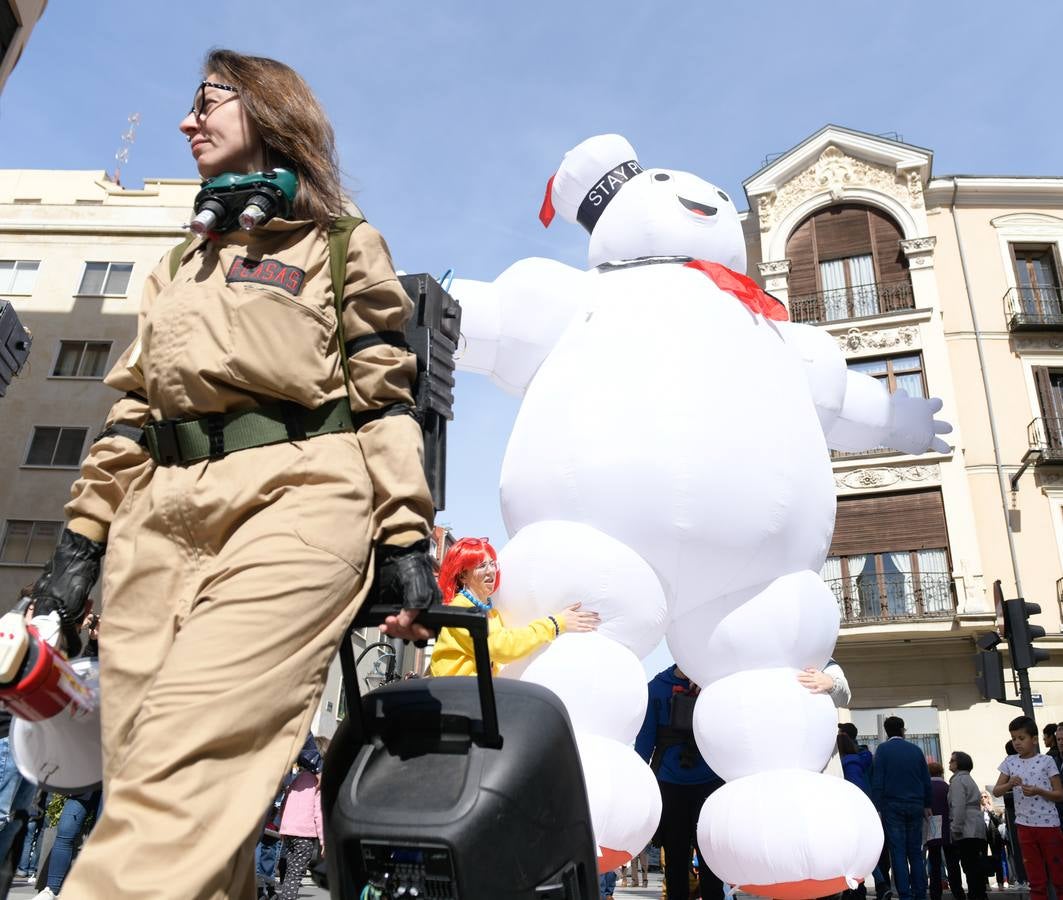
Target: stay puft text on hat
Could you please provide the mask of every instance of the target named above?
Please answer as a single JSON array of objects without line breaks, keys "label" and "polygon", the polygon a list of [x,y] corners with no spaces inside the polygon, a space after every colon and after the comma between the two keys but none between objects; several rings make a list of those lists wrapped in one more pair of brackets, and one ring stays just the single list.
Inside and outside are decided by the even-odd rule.
[{"label": "stay puft text on hat", "polygon": [[578,222],[590,233],[615,194],[632,178],[643,172],[633,147],[623,136],[613,134],[590,137],[567,153],[555,175],[548,182],[540,217],[544,226],[548,226],[556,213],[569,222]]}]

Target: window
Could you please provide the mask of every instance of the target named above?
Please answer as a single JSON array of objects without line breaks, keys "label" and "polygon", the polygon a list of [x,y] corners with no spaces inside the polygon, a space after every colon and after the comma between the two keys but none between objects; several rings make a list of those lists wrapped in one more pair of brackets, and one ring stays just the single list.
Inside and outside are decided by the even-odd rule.
[{"label": "window", "polygon": [[39,426],[35,428],[25,464],[29,466],[66,467],[78,467],[82,458],[82,452],[87,434],[87,428],[59,427],[43,427]]},{"label": "window", "polygon": [[24,260],[0,260],[0,294],[19,294],[28,295],[32,292],[40,262]]},{"label": "window", "polygon": [[789,286],[791,319],[801,322],[823,322],[875,315],[914,307],[907,262],[900,245],[903,235],[896,223],[884,213],[874,208],[852,204],[839,204],[813,213],[794,230],[787,242],[786,254],[791,263]]},{"label": "window", "polygon": [[58,377],[102,378],[106,373],[106,368],[112,342],[61,341],[59,352],[52,375]]},{"label": "window", "polygon": [[1060,316],[1063,312],[1060,285],[1053,248],[1049,245],[1025,246],[1011,244],[1011,249],[1018,291],[1018,298],[1023,313],[1033,317]]},{"label": "window", "polygon": [[1031,446],[1037,446],[1044,451],[1051,451],[1051,459],[1058,459],[1063,450],[1063,369],[1040,366],[1033,366],[1032,370],[1040,408],[1040,416],[1031,423]]},{"label": "window", "polygon": [[[904,389],[910,397],[926,398],[927,394],[922,368],[922,362],[920,353],[906,356],[893,357],[874,360],[855,360],[848,363],[848,369],[873,377],[883,383],[891,394],[899,388]],[[861,456],[884,455],[892,455],[898,452],[887,447],[877,447],[864,450],[852,451],[831,450],[832,459]]]},{"label": "window", "polygon": [[858,622],[952,616],[954,608],[948,538],[940,489],[852,498],[843,497],[838,500],[835,532],[821,575],[836,596],[844,622]]},{"label": "window", "polygon": [[942,761],[939,714],[935,706],[876,709],[854,709],[850,711],[851,719],[858,729],[858,745],[866,744],[869,750],[874,751],[885,738],[883,723],[888,716],[899,716],[904,720],[906,728],[905,739],[919,746],[928,760]]},{"label": "window", "polygon": [[891,394],[902,388],[910,397],[925,398],[926,392],[920,353],[915,355],[891,357],[882,359],[850,361],[847,366],[850,370],[860,372],[876,379],[885,384]]},{"label": "window", "polygon": [[86,262],[83,276],[77,294],[85,296],[125,295],[133,267],[133,263],[95,262]]},{"label": "window", "polygon": [[0,549],[0,563],[20,565],[43,565],[50,559],[56,547],[63,524],[57,521],[9,520],[6,524]]},{"label": "window", "polygon": [[838,600],[844,621],[864,621],[951,616],[953,612],[950,577],[945,547],[928,549],[870,554],[856,554],[846,557],[828,556],[821,573]]}]

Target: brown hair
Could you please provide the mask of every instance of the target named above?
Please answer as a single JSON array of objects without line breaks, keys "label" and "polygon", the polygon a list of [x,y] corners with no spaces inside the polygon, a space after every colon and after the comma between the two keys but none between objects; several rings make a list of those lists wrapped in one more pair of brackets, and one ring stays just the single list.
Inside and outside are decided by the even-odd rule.
[{"label": "brown hair", "polygon": [[215,48],[209,51],[204,61],[204,77],[212,75],[236,87],[244,107],[256,126],[265,146],[267,165],[291,168],[298,174],[299,182],[294,208],[295,218],[312,220],[325,227],[332,219],[342,214],[344,203],[333,129],[323,109],[304,79],[290,67],[273,59],[245,55],[228,50]]}]

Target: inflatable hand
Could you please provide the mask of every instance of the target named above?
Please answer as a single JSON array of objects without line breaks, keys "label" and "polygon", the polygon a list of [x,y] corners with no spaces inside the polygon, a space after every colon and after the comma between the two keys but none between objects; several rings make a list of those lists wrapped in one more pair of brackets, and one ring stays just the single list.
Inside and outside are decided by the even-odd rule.
[{"label": "inflatable hand", "polygon": [[953,429],[950,423],[934,418],[944,405],[939,398],[924,399],[911,397],[902,389],[898,389],[891,397],[891,410],[890,427],[887,443],[890,448],[917,455],[932,450],[942,453],[949,453],[950,447],[938,435],[950,433]]}]

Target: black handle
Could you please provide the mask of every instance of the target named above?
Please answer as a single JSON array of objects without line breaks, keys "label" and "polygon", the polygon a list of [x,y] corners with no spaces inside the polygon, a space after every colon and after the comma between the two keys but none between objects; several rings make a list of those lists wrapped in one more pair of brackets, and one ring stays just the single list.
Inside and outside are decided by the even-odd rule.
[{"label": "black handle", "polygon": [[[488,634],[488,621],[486,615],[475,609],[437,605],[421,611],[416,621],[433,631],[446,627],[467,630],[472,638],[483,729],[483,737],[476,742],[494,749],[502,746],[502,740],[499,731],[497,711],[492,679],[490,658],[487,640]],[[364,606],[356,616],[340,647],[340,660],[349,715],[358,715],[362,733],[361,737],[363,744],[370,733],[361,701],[356,664],[351,643],[351,633],[355,628],[374,627],[383,623],[387,617],[399,613],[400,607],[385,605]]]}]

